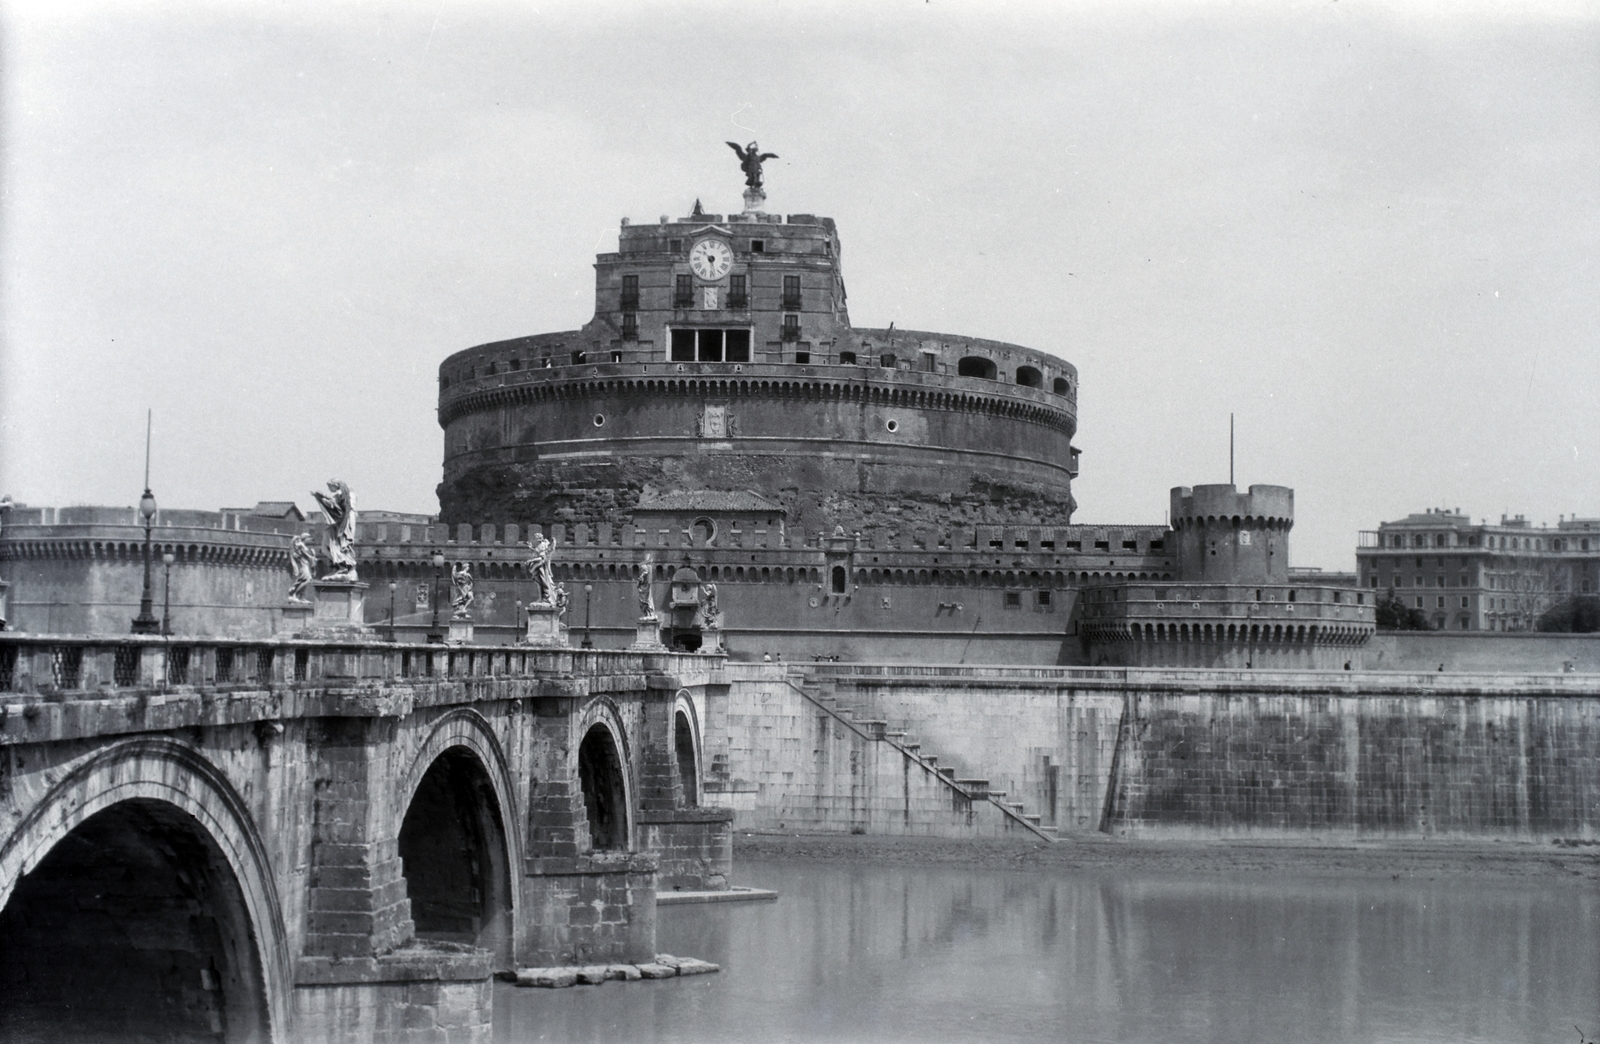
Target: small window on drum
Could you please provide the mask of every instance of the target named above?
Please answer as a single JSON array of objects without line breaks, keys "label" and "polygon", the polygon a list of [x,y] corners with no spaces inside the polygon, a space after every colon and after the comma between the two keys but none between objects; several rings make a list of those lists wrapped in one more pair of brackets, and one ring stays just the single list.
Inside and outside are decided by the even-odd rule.
[{"label": "small window on drum", "polygon": [[894,419],[890,419],[885,422],[885,428],[890,434],[897,433],[900,427],[898,420]]},{"label": "small window on drum", "polygon": [[842,594],[846,593],[847,576],[844,566],[834,566],[831,570],[831,592],[835,594]]},{"label": "small window on drum", "polygon": [[856,353],[847,351],[841,351],[839,355],[839,363],[843,365],[855,365],[857,361]]},{"label": "small window on drum", "polygon": [[716,526],[709,518],[703,517],[694,520],[691,526],[691,533],[694,545],[702,547],[709,546],[716,536]]},{"label": "small window on drum", "polygon": [[1030,366],[1021,366],[1016,371],[1016,384],[1032,388],[1042,389],[1044,385],[1043,375],[1037,368]]},{"label": "small window on drum", "polygon": [[897,362],[895,354],[890,353],[886,353],[880,356],[880,368],[895,369]]},{"label": "small window on drum", "polygon": [[606,420],[604,415],[598,413],[593,416],[593,424],[596,428],[605,426]]},{"label": "small window on drum", "polygon": [[1058,378],[1054,379],[1053,388],[1054,393],[1059,395],[1066,396],[1070,393],[1070,383],[1064,378]]}]

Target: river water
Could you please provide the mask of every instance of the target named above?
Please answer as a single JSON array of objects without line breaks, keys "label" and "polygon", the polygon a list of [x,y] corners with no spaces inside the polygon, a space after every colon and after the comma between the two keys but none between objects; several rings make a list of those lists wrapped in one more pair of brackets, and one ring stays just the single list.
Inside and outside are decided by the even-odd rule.
[{"label": "river water", "polygon": [[1592,882],[1473,880],[1317,880],[1025,872],[740,860],[736,881],[780,891],[778,902],[662,907],[658,937],[661,951],[718,962],[723,972],[694,978],[549,990],[496,986],[496,1042],[977,1042],[1164,1042],[1240,1044],[1299,1042],[1468,1042],[1564,1044],[1600,1037],[1600,898]]}]

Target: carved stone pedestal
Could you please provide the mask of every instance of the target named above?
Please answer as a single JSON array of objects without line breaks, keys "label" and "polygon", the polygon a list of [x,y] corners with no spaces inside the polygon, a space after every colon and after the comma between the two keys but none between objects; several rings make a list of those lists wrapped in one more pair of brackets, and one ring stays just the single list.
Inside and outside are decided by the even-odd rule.
[{"label": "carved stone pedestal", "polygon": [[629,648],[635,650],[659,651],[665,648],[660,639],[661,624],[658,617],[653,615],[639,618],[637,622],[636,640]]},{"label": "carved stone pedestal", "polygon": [[[376,631],[364,623],[364,598],[369,585],[355,581],[331,580],[313,580],[311,586],[314,594],[309,624],[299,632],[302,636],[336,638],[370,638]],[[289,609],[285,609],[285,620],[289,619]]]},{"label": "carved stone pedestal", "polygon": [[766,202],[766,194],[762,189],[747,188],[743,195],[745,213],[761,212]]},{"label": "carved stone pedestal", "polygon": [[554,605],[547,603],[535,603],[526,607],[527,621],[525,640],[527,645],[539,648],[569,648],[567,632]]},{"label": "carved stone pedestal", "polygon": [[714,654],[721,653],[723,649],[720,627],[706,626],[701,631],[701,645],[698,651],[703,653]]},{"label": "carved stone pedestal", "polygon": [[453,616],[450,621],[447,642],[451,644],[467,644],[473,642],[473,619],[469,616]]},{"label": "carved stone pedestal", "polygon": [[281,609],[282,623],[278,629],[280,633],[291,634],[297,634],[309,629],[314,604],[309,601],[289,601]]}]

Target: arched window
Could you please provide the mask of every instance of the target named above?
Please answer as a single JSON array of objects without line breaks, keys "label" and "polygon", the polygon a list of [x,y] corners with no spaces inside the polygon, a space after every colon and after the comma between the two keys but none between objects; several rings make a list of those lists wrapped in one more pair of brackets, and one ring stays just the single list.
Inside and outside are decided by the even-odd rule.
[{"label": "arched window", "polygon": [[835,565],[831,571],[831,591],[835,594],[845,594],[847,585],[847,575],[845,567],[841,565]]},{"label": "arched window", "polygon": [[997,376],[997,368],[995,363],[987,358],[975,356],[968,356],[959,359],[957,371],[959,376],[995,380]]},{"label": "arched window", "polygon": [[1054,379],[1053,386],[1054,393],[1059,395],[1066,396],[1070,393],[1070,385],[1067,379],[1058,377]]},{"label": "arched window", "polygon": [[1026,387],[1042,389],[1044,385],[1043,375],[1037,368],[1030,366],[1021,366],[1016,371],[1016,383]]}]

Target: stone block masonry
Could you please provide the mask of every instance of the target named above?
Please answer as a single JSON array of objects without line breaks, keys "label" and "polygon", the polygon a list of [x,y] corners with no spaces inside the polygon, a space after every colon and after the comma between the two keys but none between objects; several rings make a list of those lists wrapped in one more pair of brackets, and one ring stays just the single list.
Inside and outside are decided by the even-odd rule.
[{"label": "stone block masonry", "polygon": [[807,665],[813,684],[864,728],[840,727],[772,665],[730,665],[726,708],[708,707],[708,788],[717,802],[735,810],[737,829],[984,836],[982,828],[884,769],[895,748],[886,738],[905,731],[957,778],[982,780],[1062,834],[1081,829],[1154,836],[1494,837],[1537,841],[1600,839],[1600,679],[1582,675],[1477,675],[1288,671],[1216,671],[841,664]]}]

